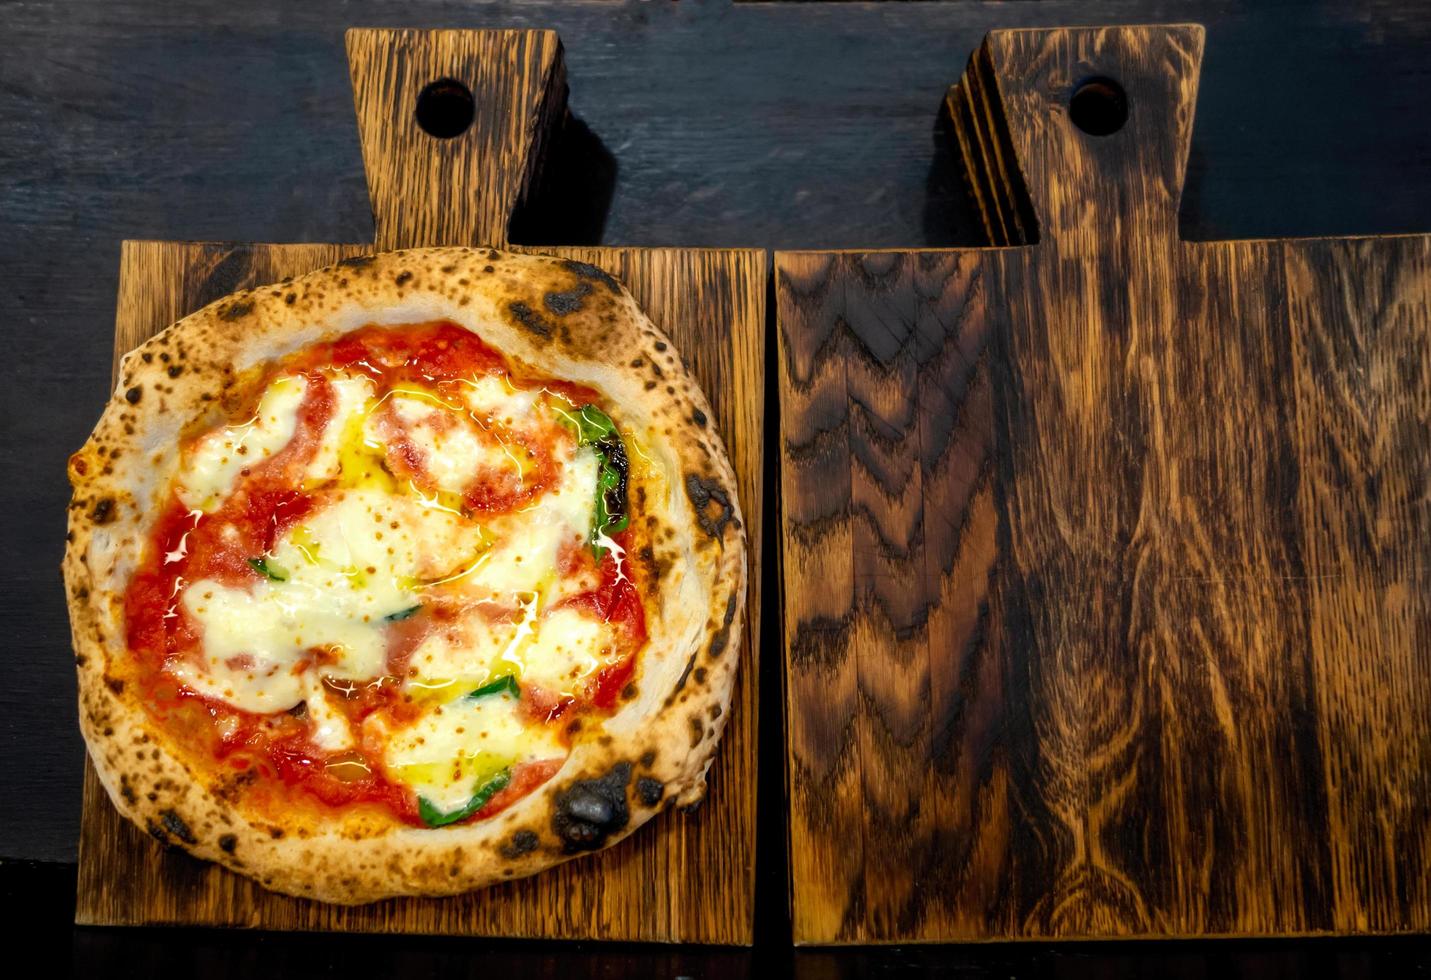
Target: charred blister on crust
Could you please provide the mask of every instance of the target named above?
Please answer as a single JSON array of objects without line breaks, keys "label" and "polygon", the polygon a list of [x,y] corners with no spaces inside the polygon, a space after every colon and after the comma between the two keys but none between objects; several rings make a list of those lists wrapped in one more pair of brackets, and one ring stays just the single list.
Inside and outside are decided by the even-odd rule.
[{"label": "charred blister on crust", "polygon": [[[634,556],[635,561],[640,565],[648,580],[655,579],[660,573],[658,560],[652,547],[648,544],[642,547]],[[638,486],[636,495],[638,499],[635,513],[641,513],[645,506],[644,488]]]},{"label": "charred blister on crust", "polygon": [[142,386],[138,385],[134,385],[126,390],[124,398],[132,405],[138,404],[142,397]]},{"label": "charred blister on crust", "polygon": [[721,484],[715,478],[707,478],[691,473],[686,476],[685,488],[694,508],[698,524],[702,530],[713,539],[721,540],[727,525],[734,523],[738,526],[730,496]]},{"label": "charred blister on crust", "polygon": [[516,832],[500,849],[502,856],[510,860],[534,851],[539,846],[539,837],[535,832],[529,829],[524,829]]},{"label": "charred blister on crust", "polygon": [[687,662],[680,676],[673,689],[672,694],[667,698],[666,705],[670,704],[675,694],[683,690],[693,670],[698,652],[693,652]]},{"label": "charred blister on crust", "polygon": [[97,525],[104,525],[109,523],[115,518],[115,500],[111,497],[103,497],[94,504],[90,516],[92,521]]},{"label": "charred blister on crust", "polygon": [[[248,315],[253,309],[253,301],[248,298],[232,302],[219,313],[220,318],[226,321],[233,321]],[[161,354],[161,359],[168,360],[167,355]]]},{"label": "charred blister on crust", "polygon": [[237,845],[237,839],[236,835],[230,833],[221,835],[218,839],[218,845],[222,851],[231,855],[235,852]]},{"label": "charred blister on crust", "polygon": [[603,284],[614,294],[620,295],[620,285],[615,278],[597,266],[592,264],[569,259],[561,261],[561,265],[581,278],[595,281]]},{"label": "charred blister on crust", "polygon": [[544,306],[549,312],[558,316],[565,316],[578,311],[582,308],[582,301],[593,291],[589,282],[580,282],[573,288],[566,291],[555,291],[547,292],[543,298]]},{"label": "charred blister on crust", "polygon": [[187,824],[174,809],[164,809],[160,814],[163,828],[166,832],[185,844],[192,845],[196,844],[197,840]]},{"label": "charred blister on crust", "polygon": [[642,777],[637,780],[636,791],[639,798],[646,806],[653,807],[659,804],[664,794],[664,785],[658,780],[648,777]]},{"label": "charred blister on crust", "polygon": [[508,304],[508,311],[518,326],[544,339],[549,339],[552,335],[552,327],[543,317],[523,301],[513,301]]},{"label": "charred blister on crust", "polygon": [[604,776],[575,782],[557,794],[554,800],[553,829],[568,853],[602,848],[609,835],[627,826],[630,817],[625,790],[630,781],[632,767],[625,761],[613,766]]},{"label": "charred blister on crust", "polygon": [[708,656],[712,659],[718,659],[723,653],[728,645],[730,628],[734,618],[738,602],[738,596],[736,592],[732,592],[728,599],[722,625],[713,632],[708,650]]}]

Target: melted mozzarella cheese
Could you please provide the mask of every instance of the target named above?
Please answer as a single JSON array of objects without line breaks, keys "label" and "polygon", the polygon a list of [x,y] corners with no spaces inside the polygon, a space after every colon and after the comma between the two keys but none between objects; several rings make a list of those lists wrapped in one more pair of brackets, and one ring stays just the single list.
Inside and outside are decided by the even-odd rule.
[{"label": "melted mozzarella cheese", "polygon": [[502,666],[515,667],[514,655],[532,630],[521,613],[509,620],[490,622],[480,615],[471,616],[427,636],[412,654],[406,687],[416,696],[449,698],[471,691],[499,672]]},{"label": "melted mozzarella cheese", "polygon": [[343,475],[345,443],[352,441],[355,427],[360,426],[370,411],[375,392],[372,381],[364,375],[341,375],[331,379],[334,401],[332,416],[322,433],[315,454],[305,470],[309,484],[316,484]]},{"label": "melted mozzarella cheese", "polygon": [[183,595],[185,610],[202,628],[203,657],[176,670],[183,682],[250,712],[284,711],[304,698],[300,672],[314,647],[326,651],[321,671],[335,677],[365,679],[380,675],[385,667],[387,619],[420,604],[419,589],[424,581],[448,574],[452,563],[486,547],[485,539],[473,525],[444,511],[425,508],[409,498],[368,491],[340,491],[327,506],[283,535],[266,562],[269,569],[285,581],[263,581],[250,588],[232,588],[208,579],[192,584]]},{"label": "melted mozzarella cheese", "polygon": [[406,784],[441,810],[449,812],[465,805],[479,785],[493,774],[518,763],[563,756],[565,751],[545,726],[528,727],[518,713],[519,701],[505,694],[474,698],[462,698],[433,708],[408,727],[389,733],[385,749],[384,765],[387,773]]},{"label": "melted mozzarella cheese", "polygon": [[578,608],[562,607],[538,616],[536,595],[530,601],[499,622],[489,622],[475,617],[427,636],[412,655],[406,689],[417,698],[447,700],[466,694],[494,677],[513,673],[523,685],[532,684],[551,694],[570,695],[578,694],[583,681],[610,663],[611,631],[600,621]]},{"label": "melted mozzarella cheese", "polygon": [[[406,437],[422,454],[422,467],[437,489],[460,494],[484,471],[512,470],[520,477],[523,467],[518,457],[498,442],[481,438],[470,418],[439,403],[404,393],[397,393],[389,401],[392,411],[402,423]],[[381,442],[381,436],[375,433],[368,437]]]},{"label": "melted mozzarella cheese", "polygon": [[536,624],[532,640],[520,652],[522,682],[534,684],[553,693],[576,694],[581,682],[606,664],[604,657],[611,645],[610,631],[605,625],[593,617],[572,607],[553,609]]},{"label": "melted mozzarella cheese", "polygon": [[296,430],[298,412],[307,389],[307,381],[299,376],[278,378],[264,393],[254,417],[243,423],[219,429],[200,439],[188,452],[176,488],[181,501],[189,508],[209,511],[215,509],[229,492],[241,470],[255,465],[280,451],[291,441]]},{"label": "melted mozzarella cheese", "polygon": [[464,397],[468,408],[479,418],[512,430],[521,430],[530,426],[541,394],[540,390],[515,389],[504,376],[485,375],[467,382],[464,389]]}]

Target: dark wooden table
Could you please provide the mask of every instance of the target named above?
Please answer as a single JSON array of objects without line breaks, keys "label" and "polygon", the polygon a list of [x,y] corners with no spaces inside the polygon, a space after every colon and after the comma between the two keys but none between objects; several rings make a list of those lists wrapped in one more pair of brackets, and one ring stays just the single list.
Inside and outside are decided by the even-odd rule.
[{"label": "dark wooden table", "polygon": [[[786,913],[777,637],[765,637],[757,945],[753,951],[74,929],[71,925],[82,747],[76,725],[68,628],[59,577],[67,454],[81,443],[107,395],[119,241],[127,237],[280,241],[356,241],[372,237],[341,35],[345,26],[554,26],[565,41],[573,108],[583,123],[554,153],[551,185],[521,218],[518,242],[815,247],[982,244],[982,234],[964,198],[952,143],[935,125],[941,98],[986,30],[992,27],[1199,20],[1209,32],[1182,219],[1183,237],[1198,239],[1431,231],[1431,5],[1414,0],[1234,3],[1230,0],[836,4],[689,2],[477,3],[389,0],[372,4],[126,0],[0,3],[0,324],[12,348],[0,401],[0,514],[0,606],[7,622],[9,671],[0,691],[0,880],[8,929],[87,976],[202,972],[203,976],[436,974],[470,965],[517,976],[739,976],[765,967],[812,977],[913,972],[1002,977],[1409,976],[1431,971],[1431,957],[1418,939],[790,951]],[[767,568],[767,603],[774,603],[775,568]]]}]

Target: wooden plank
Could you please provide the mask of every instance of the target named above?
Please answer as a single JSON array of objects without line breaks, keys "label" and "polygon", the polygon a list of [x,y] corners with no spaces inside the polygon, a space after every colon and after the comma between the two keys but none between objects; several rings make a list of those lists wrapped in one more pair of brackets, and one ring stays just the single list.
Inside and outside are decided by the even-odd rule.
[{"label": "wooden plank", "polygon": [[[1430,926],[1431,738],[1423,722],[1431,702],[1431,532],[1431,283],[1428,239],[1182,243],[1176,225],[1203,43],[1199,27],[995,32],[946,103],[990,238],[1018,247],[983,251],[777,254],[782,350],[782,454],[790,474],[814,432],[842,432],[849,448],[822,472],[817,512],[787,476],[784,513],[792,774],[808,759],[830,759],[830,775],[791,794],[792,826],[844,861],[793,866],[796,939],[801,942],[1410,932]],[[857,665],[854,695],[831,701],[797,643],[816,623],[836,620]],[[1101,135],[1079,127],[1072,93],[1094,78],[1113,79],[1126,97],[1126,122]],[[809,395],[809,349],[824,351],[823,377],[843,377],[848,410]],[[806,568],[846,559],[853,587],[837,599]],[[827,513],[851,526],[850,544],[826,536],[812,555],[811,528]],[[855,731],[852,746],[827,735]],[[926,706],[929,728],[910,722]]]},{"label": "wooden plank", "polygon": [[933,813],[928,848],[920,860],[924,911],[915,935],[927,937],[966,932],[994,906],[1011,883],[999,871],[1012,843],[1006,815],[1010,780],[1001,731],[1005,686],[997,644],[999,614],[990,594],[996,527],[991,460],[992,396],[989,372],[987,298],[983,265],[975,255],[944,254],[918,256],[915,282],[917,324],[923,347],[917,390],[923,500],[924,572],[930,688],[929,707],[932,744],[924,784]]},{"label": "wooden plank", "polygon": [[[749,944],[753,938],[755,765],[761,506],[760,501],[765,259],[759,251],[568,248],[549,251],[599,265],[629,283],[638,302],[675,341],[710,399],[736,470],[749,536],[752,579],[740,671],[730,720],[709,778],[709,799],[691,814],[668,810],[617,847],[534,877],[443,900],[392,900],[354,909],[277,896],[230,872],[165,849],[119,816],[87,764],[76,921],[86,924],[180,924],[266,928]],[[360,245],[225,245],[194,243],[125,242],[115,349],[126,351],[187,312],[236,289],[297,274],[372,248]]]},{"label": "wooden plank", "polygon": [[1329,894],[1332,927],[1339,931],[1394,931],[1425,924],[1431,900],[1431,879],[1425,871],[1431,846],[1431,746],[1425,726],[1431,715],[1431,646],[1431,496],[1428,492],[1431,421],[1431,336],[1424,313],[1431,305],[1431,242],[1424,238],[1288,242],[1285,257],[1296,416],[1291,422],[1299,466],[1296,515],[1305,531],[1304,560],[1310,611],[1311,674],[1322,777],[1327,787]]},{"label": "wooden plank", "polygon": [[[429,245],[506,245],[508,222],[535,182],[544,146],[565,114],[567,90],[561,44],[553,31],[391,30],[352,29],[345,36],[368,187],[376,224],[375,246],[380,250]],[[429,83],[457,82],[473,95],[471,127],[447,138],[431,135],[419,124],[418,102]],[[460,90],[448,97],[460,100]]]},{"label": "wooden plank", "polygon": [[[831,885],[854,880],[864,862],[858,810],[860,770],[853,720],[859,709],[848,625],[853,602],[850,453],[847,433],[849,408],[846,367],[849,342],[841,325],[843,290],[831,284],[838,256],[802,256],[777,265],[782,407],[782,456],[781,493],[784,595],[801,597],[798,618],[791,615],[796,604],[785,602],[784,634],[788,664],[786,725],[791,816],[789,844],[796,930],[836,934],[847,917],[862,915],[861,896],[853,891],[844,895]],[[797,887],[805,880],[819,883],[803,901]],[[820,704],[826,710],[796,710]]]},{"label": "wooden plank", "polygon": [[[988,708],[1002,681],[986,648],[991,612],[986,599],[995,528],[988,454],[991,425],[982,268],[974,257],[780,253],[776,262],[780,309],[785,615],[787,644],[792,877],[796,935],[863,943],[896,937],[932,937],[983,906],[978,870],[1003,853],[1002,822],[1006,778],[991,764],[998,714]],[[874,293],[851,305],[847,278]]]},{"label": "wooden plank", "polygon": [[[709,776],[709,799],[691,813],[667,811],[619,846],[536,876],[446,900],[392,900],[358,908],[328,906],[269,893],[243,877],[164,849],[118,816],[87,765],[76,921],[88,924],[183,924],[288,929],[748,944],[753,940],[757,672],[760,586],[765,260],[763,251],[575,247],[540,250],[597,264],[625,281],[644,310],[670,335],[708,396],[734,465],[749,538],[750,587],[733,712]],[[393,248],[456,241],[506,241],[506,220],[536,173],[542,143],[565,109],[559,45],[550,32],[353,32],[348,35],[354,85],[380,240]],[[229,245],[126,241],[122,254],[115,358],[180,317],[229,291],[310,271],[349,255],[373,251],[372,245]],[[472,129],[440,142],[410,124],[411,106],[433,75],[469,84],[476,104]]]}]

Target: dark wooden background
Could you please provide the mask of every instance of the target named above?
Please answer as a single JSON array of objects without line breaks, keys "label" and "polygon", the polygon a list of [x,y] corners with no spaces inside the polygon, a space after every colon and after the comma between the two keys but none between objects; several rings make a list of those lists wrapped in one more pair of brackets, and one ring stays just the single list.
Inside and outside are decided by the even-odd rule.
[{"label": "dark wooden background", "polygon": [[550,186],[517,225],[516,241],[650,245],[748,245],[778,248],[982,244],[982,233],[964,198],[951,141],[934,125],[941,99],[988,28],[1196,20],[1209,28],[1182,218],[1183,237],[1195,239],[1431,231],[1431,4],[1413,0],[1259,2],[1070,1],[829,4],[690,2],[461,3],[448,0],[384,0],[379,3],[85,0],[0,5],[0,328],[10,344],[0,396],[0,606],[6,625],[9,670],[0,690],[0,895],[26,907],[6,927],[63,939],[76,972],[148,974],[161,959],[215,976],[350,964],[426,976],[489,954],[497,971],[543,975],[740,975],[767,959],[816,978],[911,969],[968,976],[1249,977],[1406,975],[1431,968],[1418,941],[983,948],[792,954],[786,952],[777,643],[765,643],[758,943],[754,954],[421,941],[262,939],[218,935],[70,932],[81,757],[60,575],[66,455],[83,441],[107,394],[119,243],[122,238],[357,241],[372,235],[341,35],[345,26],[553,26],[563,36],[578,128],[555,152]]}]

